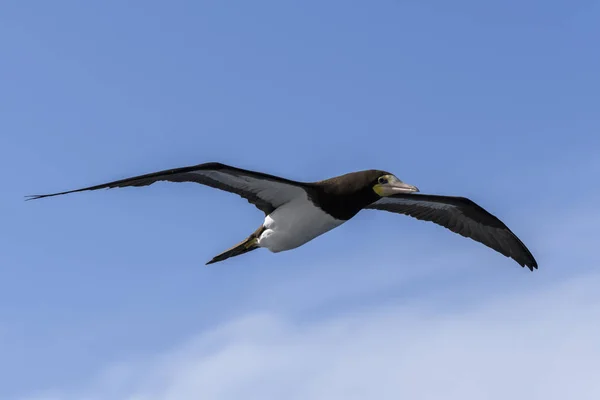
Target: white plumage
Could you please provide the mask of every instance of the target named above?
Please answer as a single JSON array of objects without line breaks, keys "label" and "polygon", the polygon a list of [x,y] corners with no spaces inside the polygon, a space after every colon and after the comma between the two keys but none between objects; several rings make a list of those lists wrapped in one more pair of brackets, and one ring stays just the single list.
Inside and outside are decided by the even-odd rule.
[{"label": "white plumage", "polygon": [[314,205],[305,194],[278,208],[272,213],[266,216],[263,225],[266,229],[262,233],[258,239],[258,245],[267,249],[274,253],[296,248],[340,225],[347,221],[336,219]]}]

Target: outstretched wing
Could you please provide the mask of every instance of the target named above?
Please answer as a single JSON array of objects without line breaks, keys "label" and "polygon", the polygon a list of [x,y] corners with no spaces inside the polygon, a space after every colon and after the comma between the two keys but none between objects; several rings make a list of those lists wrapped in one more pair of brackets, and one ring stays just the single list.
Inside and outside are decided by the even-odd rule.
[{"label": "outstretched wing", "polygon": [[237,194],[246,199],[266,214],[270,213],[276,208],[290,201],[294,198],[306,195],[305,184],[266,174],[242,169],[218,163],[205,163],[198,165],[161,171],[79,189],[56,193],[28,196],[30,200],[84,191],[111,188],[135,186],[147,186],[159,181],[180,182],[194,182]]},{"label": "outstretched wing", "polygon": [[407,215],[421,220],[430,221],[445,227],[454,232],[479,242],[514,260],[523,267],[527,266],[530,270],[537,269],[537,263],[532,254],[521,241],[503,222],[469,199],[462,197],[414,194],[400,194],[382,198],[366,208],[382,210]]}]

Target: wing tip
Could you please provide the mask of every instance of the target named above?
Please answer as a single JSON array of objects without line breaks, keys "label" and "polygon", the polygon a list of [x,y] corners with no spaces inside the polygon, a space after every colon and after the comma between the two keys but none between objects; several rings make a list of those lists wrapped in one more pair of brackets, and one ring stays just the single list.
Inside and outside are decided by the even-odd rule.
[{"label": "wing tip", "polygon": [[40,199],[44,198],[57,196],[69,193],[71,192],[63,192],[61,193],[46,194],[38,195],[26,195],[24,200],[27,201]]},{"label": "wing tip", "polygon": [[535,259],[533,259],[523,262],[519,262],[519,263],[523,268],[527,267],[531,272],[538,269],[538,265]]},{"label": "wing tip", "polygon": [[48,195],[25,195],[24,197],[24,201],[27,201],[34,200],[50,196]]},{"label": "wing tip", "polygon": [[106,188],[107,189],[111,187],[104,187],[104,185],[98,185],[100,186],[88,187],[80,189],[76,189],[67,191],[48,194],[29,195],[23,196],[25,197],[25,201],[41,199],[42,198],[52,197],[64,195],[86,191],[91,190],[96,190],[104,188]]}]

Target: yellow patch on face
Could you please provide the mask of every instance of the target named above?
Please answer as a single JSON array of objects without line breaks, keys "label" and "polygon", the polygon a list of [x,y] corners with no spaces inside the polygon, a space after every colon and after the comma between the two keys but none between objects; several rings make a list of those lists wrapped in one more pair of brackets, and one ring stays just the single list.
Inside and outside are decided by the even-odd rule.
[{"label": "yellow patch on face", "polygon": [[377,184],[373,186],[373,189],[377,195],[378,194],[380,197],[384,197],[383,189],[381,184]]},{"label": "yellow patch on face", "polygon": [[[385,188],[388,183],[380,184],[382,183],[377,183],[372,187],[376,194],[377,194],[381,197],[384,197],[390,194],[386,192]],[[393,175],[384,175],[379,178],[379,179],[384,178],[389,182],[393,179]]]}]

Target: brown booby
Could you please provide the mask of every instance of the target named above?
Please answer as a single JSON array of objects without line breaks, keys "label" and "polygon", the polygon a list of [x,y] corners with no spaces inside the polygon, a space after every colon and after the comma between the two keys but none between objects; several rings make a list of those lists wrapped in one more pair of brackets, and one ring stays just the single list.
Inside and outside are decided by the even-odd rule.
[{"label": "brown booby", "polygon": [[354,172],[316,182],[301,182],[217,163],[206,163],[198,165],[161,171],[74,190],[50,194],[28,196],[30,200],[90,190],[134,186],[147,186],[159,181],[182,182],[194,182],[237,194],[264,212],[265,218],[260,227],[245,240],[211,259],[207,265],[263,247],[275,253],[296,248],[342,224],[364,209],[382,210],[407,215],[420,220],[431,221],[461,235],[479,242],[514,260],[523,267],[527,267],[532,271],[538,268],[536,260],[524,244],[503,222],[469,199],[461,197],[421,194],[415,186],[405,183],[389,172],[374,169]]}]

